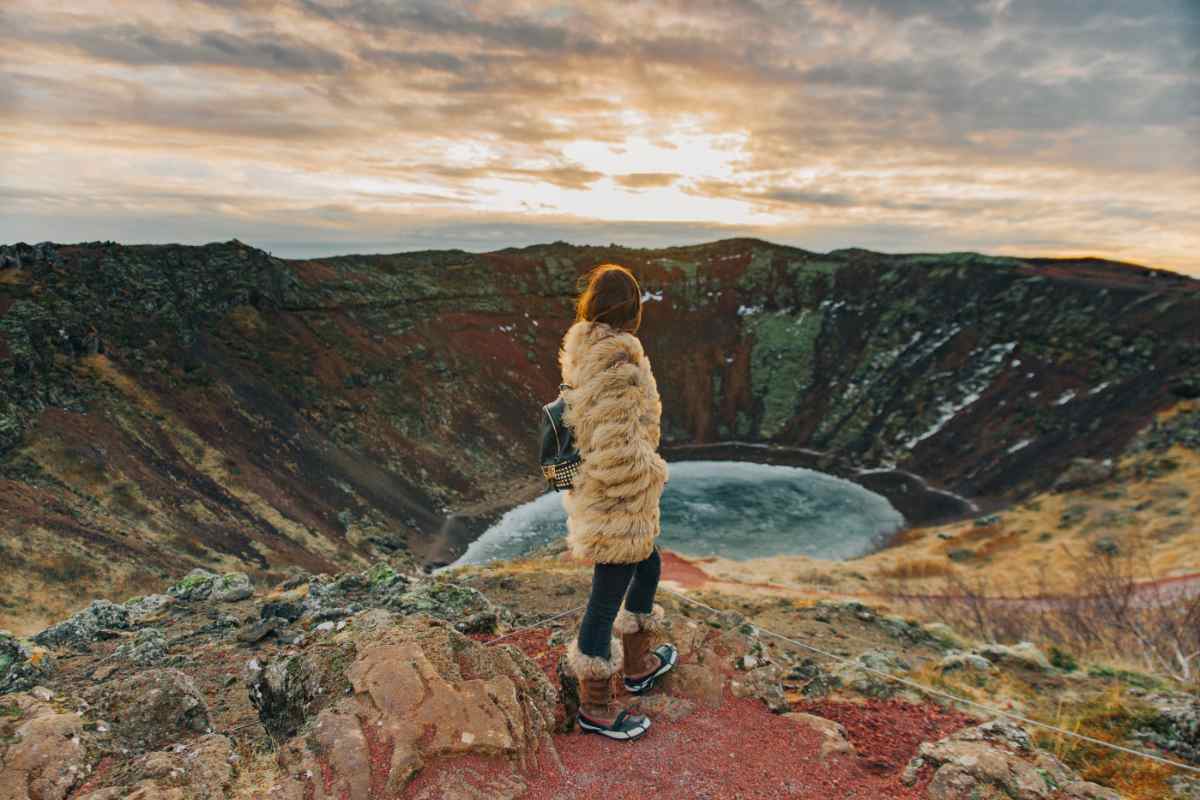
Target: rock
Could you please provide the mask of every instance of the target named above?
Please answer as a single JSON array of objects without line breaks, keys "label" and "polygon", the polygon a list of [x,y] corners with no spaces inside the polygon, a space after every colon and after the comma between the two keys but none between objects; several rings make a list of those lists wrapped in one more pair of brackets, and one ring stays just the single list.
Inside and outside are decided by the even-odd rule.
[{"label": "rock", "polygon": [[134,625],[141,624],[156,618],[168,607],[176,601],[171,595],[159,594],[153,594],[132,598],[123,604],[128,614],[130,624]]},{"label": "rock", "polygon": [[999,524],[1001,520],[1000,514],[988,514],[974,519],[974,527],[986,527]]},{"label": "rock", "polygon": [[1088,458],[1076,458],[1071,463],[1060,475],[1053,485],[1053,490],[1060,492],[1089,487],[1109,481],[1115,474],[1115,468],[1111,461],[1099,461]]},{"label": "rock", "polygon": [[979,655],[998,665],[1018,665],[1034,670],[1047,671],[1053,668],[1044,653],[1030,642],[1021,642],[1015,645],[1009,646],[994,643],[986,645],[978,650]]},{"label": "rock", "polygon": [[730,680],[730,691],[736,698],[753,697],[759,699],[774,713],[783,713],[790,710],[791,706],[785,695],[781,684],[779,667],[773,665],[766,665],[735,676]]},{"label": "rock", "polygon": [[580,702],[580,682],[571,671],[565,653],[559,659],[556,668],[557,677],[559,681],[559,699],[563,709],[563,718],[559,726],[559,732],[570,732],[575,728]]},{"label": "rock", "polygon": [[255,670],[249,684],[249,695],[251,703],[258,709],[259,717],[265,729],[277,740],[284,740],[294,735],[307,718],[309,706],[318,693],[319,679],[315,667],[306,656],[295,654],[274,659],[264,668]]},{"label": "rock", "polygon": [[1171,777],[1168,781],[1168,785],[1172,792],[1173,797],[1177,800],[1200,800],[1200,778],[1192,778],[1182,775],[1178,775]]},{"label": "rock", "polygon": [[208,708],[202,696],[190,677],[176,669],[148,669],[117,682],[91,688],[86,697],[96,715],[110,724],[113,733],[131,750],[140,751],[157,749],[185,735],[206,732],[209,728]]},{"label": "rock", "polygon": [[853,745],[848,741],[846,732],[843,726],[836,721],[806,713],[796,712],[783,714],[783,717],[818,733],[822,736],[822,743],[820,753],[821,760],[825,761],[832,757],[852,757],[856,754]]},{"label": "rock", "polygon": [[246,599],[253,595],[253,586],[248,576],[240,571],[226,574],[215,581],[211,589],[211,598],[216,601],[227,602],[234,602]]},{"label": "rock", "polygon": [[[452,622],[460,632],[494,633],[499,617],[498,611],[488,598],[473,588],[436,580],[420,583],[403,593],[391,595],[384,605],[388,608],[406,614],[424,614]],[[399,583],[401,587],[407,584]]]},{"label": "rock", "polygon": [[1113,790],[1091,782],[1083,781],[1073,781],[1061,787],[1062,796],[1063,800],[1121,800],[1120,794]]},{"label": "rock", "polygon": [[417,772],[443,758],[472,755],[493,759],[499,774],[515,778],[543,757],[556,758],[550,734],[553,727],[556,692],[537,665],[512,645],[485,646],[459,634],[447,623],[421,614],[405,618],[367,611],[337,636],[342,644],[352,647],[353,655],[348,666],[340,661],[318,664],[319,702],[310,704],[309,716],[296,735],[279,750],[279,761],[288,775],[278,783],[272,796],[308,797],[317,800],[345,797],[398,796]]},{"label": "rock", "polygon": [[398,573],[386,562],[378,562],[362,573],[363,580],[371,592],[376,593],[388,592],[397,587],[404,587],[409,582]]},{"label": "rock", "polygon": [[13,694],[0,703],[0,800],[63,800],[73,788],[82,782],[90,769],[82,718],[73,713],[62,713],[46,702],[27,694]]},{"label": "rock", "polygon": [[45,648],[17,638],[6,631],[0,631],[0,695],[27,690],[51,677],[56,670],[56,662]]},{"label": "rock", "polygon": [[1154,693],[1143,698],[1155,711],[1134,734],[1134,738],[1149,742],[1194,763],[1200,762],[1200,697],[1188,694],[1166,693]]},{"label": "rock", "polygon": [[680,663],[664,677],[662,684],[665,690],[674,694],[680,694],[693,699],[710,708],[718,708],[722,703],[722,697],[724,678],[720,671],[713,665],[690,663]]},{"label": "rock", "polygon": [[646,694],[648,695],[637,696],[628,701],[628,707],[634,713],[646,715],[655,720],[662,720],[670,722],[679,722],[694,712],[698,704],[691,699],[659,693]]},{"label": "rock", "polygon": [[996,669],[992,662],[982,656],[973,653],[953,652],[944,657],[939,663],[939,669],[944,672],[962,669],[984,672],[995,671]]},{"label": "rock", "polygon": [[960,650],[966,650],[969,646],[965,639],[959,636],[949,625],[939,622],[924,624],[923,629],[933,640],[944,648],[950,648]]},{"label": "rock", "polygon": [[114,654],[118,657],[123,657],[140,666],[153,666],[161,663],[165,660],[167,653],[166,641],[162,631],[154,626],[137,631],[132,641],[124,643],[116,648]]},{"label": "rock", "polygon": [[219,734],[207,734],[187,744],[180,744],[164,750],[147,753],[133,760],[121,770],[115,772],[109,786],[81,796],[80,800],[206,800],[225,800],[233,780],[233,748],[229,739]]},{"label": "rock", "polygon": [[168,594],[176,599],[184,601],[191,601],[206,600],[211,596],[214,586],[222,579],[217,574],[201,568],[195,568],[181,580],[167,589]]},{"label": "rock", "polygon": [[280,617],[289,623],[298,619],[304,614],[305,608],[302,603],[293,601],[275,601],[265,603],[260,610],[260,617],[265,620],[274,617]]},{"label": "rock", "polygon": [[273,616],[246,627],[239,631],[236,636],[239,641],[247,643],[253,643],[260,640],[272,632],[286,625],[287,621],[281,617]]},{"label": "rock", "polygon": [[129,627],[129,612],[122,606],[106,600],[94,600],[89,606],[71,617],[40,632],[33,637],[34,642],[47,647],[69,647],[79,650],[87,650],[90,644],[99,638],[102,631],[112,629],[124,629]]},{"label": "rock", "polygon": [[[1119,795],[1097,785],[1080,781],[1079,776],[1047,752],[1036,751],[1028,734],[1018,726],[1002,718],[959,731],[937,742],[923,742],[901,776],[902,782],[910,786],[915,784],[919,772],[926,766],[933,767],[934,774],[926,793],[928,800],[977,800],[984,798],[1023,800],[1047,800],[1068,797],[1084,800],[1120,800]],[[1069,794],[1066,787],[1075,793]]]}]

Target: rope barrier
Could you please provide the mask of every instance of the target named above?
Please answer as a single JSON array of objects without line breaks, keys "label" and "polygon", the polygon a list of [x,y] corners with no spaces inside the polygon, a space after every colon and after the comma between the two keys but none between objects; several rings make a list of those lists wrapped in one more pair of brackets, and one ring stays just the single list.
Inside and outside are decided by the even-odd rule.
[{"label": "rope barrier", "polygon": [[502,635],[486,641],[483,644],[487,646],[525,631],[544,626],[545,624],[577,612],[585,608],[587,604],[582,604],[563,612],[558,613],[540,620],[534,623],[521,627],[517,628]]},{"label": "rope barrier", "polygon": [[[775,632],[751,622],[749,624],[762,633],[843,664],[852,665],[866,672],[909,687],[927,695],[939,697],[998,716],[1003,716],[1030,725],[1051,731],[1109,749],[1149,760],[1178,769],[1200,774],[1200,768],[1114,743],[1098,739],[1013,713],[930,687],[905,678],[881,671]],[[683,601],[717,614],[721,611],[670,588],[661,586],[663,590]]]}]

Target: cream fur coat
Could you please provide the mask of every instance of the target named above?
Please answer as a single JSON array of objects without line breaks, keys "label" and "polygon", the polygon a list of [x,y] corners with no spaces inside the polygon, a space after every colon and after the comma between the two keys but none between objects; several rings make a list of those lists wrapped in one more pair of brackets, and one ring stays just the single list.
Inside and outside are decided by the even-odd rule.
[{"label": "cream fur coat", "polygon": [[567,543],[573,555],[585,561],[607,563],[634,563],[649,557],[660,530],[660,496],[668,475],[667,463],[657,452],[660,439],[661,403],[650,363],[637,336],[602,322],[574,322],[563,338],[558,354],[563,381],[574,388],[562,390],[567,406],[562,419],[572,430],[582,461],[573,489],[564,493],[562,501],[567,514]]}]

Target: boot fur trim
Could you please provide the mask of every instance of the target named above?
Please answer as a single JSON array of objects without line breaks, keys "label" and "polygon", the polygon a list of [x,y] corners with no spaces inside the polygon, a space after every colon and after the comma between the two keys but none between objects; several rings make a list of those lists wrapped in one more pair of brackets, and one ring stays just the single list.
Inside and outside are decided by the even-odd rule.
[{"label": "boot fur trim", "polygon": [[636,633],[642,631],[654,633],[663,631],[664,610],[660,604],[654,604],[650,613],[632,612],[623,607],[618,614],[613,626],[613,630],[618,633],[624,635]]},{"label": "boot fur trim", "polygon": [[584,654],[579,650],[577,638],[572,640],[567,649],[567,662],[573,674],[580,680],[607,678],[620,671],[623,665],[623,649],[620,639],[613,637],[610,644],[611,650],[609,659]]}]

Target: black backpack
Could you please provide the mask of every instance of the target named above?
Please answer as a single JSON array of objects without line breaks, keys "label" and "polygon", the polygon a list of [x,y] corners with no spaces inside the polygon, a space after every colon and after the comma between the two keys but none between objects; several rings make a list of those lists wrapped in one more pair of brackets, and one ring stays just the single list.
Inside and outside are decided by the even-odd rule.
[{"label": "black backpack", "polygon": [[561,419],[566,408],[566,402],[560,390],[572,387],[564,383],[559,385],[560,395],[553,401],[543,405],[540,420],[540,463],[549,488],[557,491],[571,489],[581,461],[581,456],[576,448],[571,430]]}]

